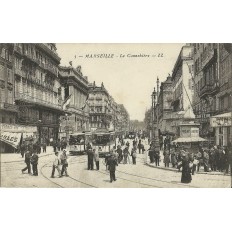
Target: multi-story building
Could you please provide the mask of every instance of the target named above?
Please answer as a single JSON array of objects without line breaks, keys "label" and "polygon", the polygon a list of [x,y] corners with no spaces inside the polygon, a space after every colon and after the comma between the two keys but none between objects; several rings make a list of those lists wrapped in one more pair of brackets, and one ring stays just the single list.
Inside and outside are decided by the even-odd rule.
[{"label": "multi-story building", "polygon": [[56,140],[58,135],[59,122],[59,118],[64,112],[62,109],[62,97],[60,80],[58,76],[58,67],[60,62],[60,58],[56,51],[56,45],[53,43],[43,44],[37,43],[35,44],[14,44],[14,65],[15,101],[19,110],[16,122],[19,124],[24,125],[37,126],[39,139],[41,142],[48,141],[51,139]]},{"label": "multi-story building", "polygon": [[16,115],[18,111],[17,106],[15,106],[14,100],[14,55],[13,57],[14,51],[14,45],[12,44],[0,44],[0,122],[3,123],[15,124]]},{"label": "multi-story building", "polygon": [[170,74],[164,82],[161,82],[159,94],[158,99],[158,106],[157,104],[158,109],[159,127],[160,132],[163,134],[172,131],[171,125],[172,119],[172,105],[173,94],[172,77],[171,78]]},{"label": "multi-story building", "polygon": [[[72,67],[73,66],[66,67],[59,66],[59,76],[61,80],[63,92],[64,94],[64,100],[70,97],[70,101],[67,108],[67,112],[65,116],[61,116],[60,133],[60,137],[65,137],[67,133],[81,132],[84,131],[89,130],[89,107],[86,103],[88,96],[88,81],[87,77],[83,75],[81,69],[81,65],[76,68]],[[63,133],[65,136],[62,136]]]},{"label": "multi-story building", "polygon": [[193,99],[193,80],[192,76],[193,64],[193,46],[187,45],[182,47],[174,67],[173,69],[172,78],[173,94],[172,105],[173,109],[172,120],[172,133],[178,134],[177,128],[181,123],[191,121],[196,117],[193,113],[193,107],[192,103]]},{"label": "multi-story building", "polygon": [[194,92],[193,105],[194,111],[196,118],[200,124],[200,136],[211,140],[212,144],[214,141],[215,130],[210,126],[210,117],[217,114],[218,103],[217,102],[216,96],[219,91],[219,69],[218,54],[219,56],[218,48],[218,44],[208,43],[209,44],[199,43],[191,44],[194,48],[194,52],[193,56],[194,60],[194,68],[193,72],[194,80]]},{"label": "multi-story building", "polygon": [[[225,146],[232,145],[232,44],[218,44],[213,46],[217,48],[218,70],[218,76],[220,77],[213,81],[217,83],[216,88],[217,88],[216,95],[213,99],[214,99],[212,105],[216,105],[216,113],[211,116],[211,126],[215,133],[215,144]],[[215,84],[212,85],[215,86]],[[215,100],[216,97],[216,101]]]},{"label": "multi-story building", "polygon": [[88,103],[89,107],[90,123],[90,127],[92,131],[93,131],[99,128],[102,129],[102,128],[113,131],[117,131],[116,132],[120,130],[120,107],[115,101],[111,95],[108,92],[104,86],[103,82],[100,87],[95,85],[94,81],[93,84],[89,84],[89,92]]},{"label": "multi-story building", "polygon": [[113,115],[111,111],[110,102],[110,96],[108,92],[105,88],[103,82],[100,87],[95,85],[95,81],[94,83],[89,85],[89,96],[88,100],[90,120],[90,127],[92,131],[96,130],[98,128],[102,128],[109,129],[113,118]]},{"label": "multi-story building", "polygon": [[0,125],[1,136],[0,141],[0,153],[3,152],[12,152],[13,150],[12,146],[9,144],[12,144],[7,141],[7,137],[3,138],[5,131],[6,133],[5,128],[10,127],[10,125],[14,125],[16,120],[18,109],[14,102],[14,55],[13,57],[14,51],[14,45],[12,44],[0,44]]}]

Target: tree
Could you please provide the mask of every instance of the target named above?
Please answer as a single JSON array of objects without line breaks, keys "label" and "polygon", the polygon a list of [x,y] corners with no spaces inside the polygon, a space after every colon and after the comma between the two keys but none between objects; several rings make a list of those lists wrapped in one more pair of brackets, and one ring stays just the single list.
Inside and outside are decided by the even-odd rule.
[{"label": "tree", "polygon": [[149,131],[152,129],[151,114],[151,109],[148,109],[145,113],[144,123],[145,125],[146,130]]}]

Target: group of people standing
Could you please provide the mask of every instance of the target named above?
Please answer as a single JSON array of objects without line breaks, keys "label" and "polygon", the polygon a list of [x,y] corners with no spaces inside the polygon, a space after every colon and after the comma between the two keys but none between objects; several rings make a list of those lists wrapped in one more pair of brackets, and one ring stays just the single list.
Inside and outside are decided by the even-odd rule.
[{"label": "group of people standing", "polygon": [[93,146],[89,145],[87,147],[87,160],[88,158],[87,165],[87,169],[90,170],[94,170],[94,162],[95,160],[96,169],[99,170],[99,152],[97,148],[92,149],[92,147]]},{"label": "group of people standing", "polygon": [[[144,152],[144,150],[142,150],[143,146],[141,146],[141,142],[140,140],[138,144],[136,140],[135,141],[134,139],[132,147],[130,152],[130,144],[128,140],[123,148],[120,143],[117,147],[117,148],[114,146],[105,157],[105,161],[106,169],[109,170],[110,174],[110,182],[115,181],[116,181],[115,173],[116,169],[116,166],[121,163],[125,164],[130,163],[130,155],[132,158],[132,164],[136,165],[137,151],[138,147],[140,147],[141,151]],[[94,163],[95,161],[96,170],[99,170],[99,152],[101,151],[101,147],[97,147],[93,148],[89,143],[87,146],[87,169],[90,170],[94,170]]]},{"label": "group of people standing", "polygon": [[[194,153],[195,152],[185,152],[189,158],[189,160],[193,163],[192,174],[194,174],[195,170],[199,172],[201,167],[203,167],[204,171],[204,172],[215,171],[224,172],[226,175],[229,171],[229,167],[231,162],[230,158],[232,155],[230,154],[232,151],[227,147],[212,146],[209,148],[203,148],[200,146],[198,151]],[[178,165],[177,164],[181,161],[183,154],[183,150],[179,149],[172,148],[169,150],[165,149],[163,153],[164,155],[164,161],[165,167],[169,167],[170,162],[171,163],[173,168],[177,167]]]}]

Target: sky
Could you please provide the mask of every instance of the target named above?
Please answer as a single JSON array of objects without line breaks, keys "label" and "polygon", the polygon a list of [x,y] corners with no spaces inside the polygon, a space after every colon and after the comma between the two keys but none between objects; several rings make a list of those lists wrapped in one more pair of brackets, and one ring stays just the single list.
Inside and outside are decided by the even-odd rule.
[{"label": "sky", "polygon": [[171,74],[176,61],[181,49],[184,44],[131,44],[85,44],[81,43],[75,44],[61,44],[56,44],[58,53],[61,58],[61,65],[66,66],[70,66],[69,62],[72,61],[72,66],[74,67],[81,66],[83,75],[88,77],[88,81],[91,82],[95,81],[96,85],[101,85],[102,81],[110,94],[118,104],[124,104],[124,105],[128,112],[131,120],[136,120],[143,121],[145,116],[145,111],[151,107],[151,94],[156,84],[157,77],[159,77],[160,82],[165,81],[169,73]]}]

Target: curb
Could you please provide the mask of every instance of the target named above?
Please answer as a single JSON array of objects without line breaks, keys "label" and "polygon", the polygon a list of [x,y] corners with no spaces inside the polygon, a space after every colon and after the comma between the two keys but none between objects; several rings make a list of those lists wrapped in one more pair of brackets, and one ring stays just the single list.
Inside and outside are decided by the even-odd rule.
[{"label": "curb", "polygon": [[[168,168],[157,166],[155,166],[149,163],[146,163],[146,165],[157,169],[161,169],[164,170],[169,171],[180,172],[176,169],[172,168]],[[222,173],[218,172],[220,173],[203,172],[195,172],[195,175],[198,174],[214,175],[223,176],[231,176],[230,174],[226,174]]]}]

